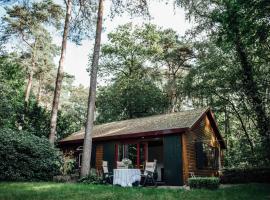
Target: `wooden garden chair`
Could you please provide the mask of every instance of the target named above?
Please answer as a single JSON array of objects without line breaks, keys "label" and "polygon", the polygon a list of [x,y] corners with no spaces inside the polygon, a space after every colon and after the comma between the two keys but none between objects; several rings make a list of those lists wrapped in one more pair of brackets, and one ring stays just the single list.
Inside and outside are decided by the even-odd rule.
[{"label": "wooden garden chair", "polygon": [[147,185],[145,184],[148,183],[150,180],[156,187],[157,185],[157,184],[154,178],[154,173],[156,172],[156,168],[157,162],[156,160],[153,162],[146,162],[145,165],[144,173],[140,176],[144,178],[143,186]]},{"label": "wooden garden chair", "polygon": [[189,172],[189,174],[191,178],[195,178],[196,177],[194,172]]},{"label": "wooden garden chair", "polygon": [[108,166],[108,162],[106,161],[102,161],[102,165],[103,179],[105,183],[111,183],[109,184],[113,183],[113,175],[110,171],[109,173]]}]

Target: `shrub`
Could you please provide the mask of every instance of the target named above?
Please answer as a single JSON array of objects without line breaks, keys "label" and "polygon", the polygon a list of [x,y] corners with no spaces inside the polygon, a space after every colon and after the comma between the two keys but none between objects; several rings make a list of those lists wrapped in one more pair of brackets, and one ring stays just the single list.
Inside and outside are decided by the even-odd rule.
[{"label": "shrub", "polygon": [[63,164],[60,169],[62,174],[65,175],[70,175],[75,173],[76,169],[76,160],[72,158],[68,157],[64,157],[63,162]]},{"label": "shrub", "polygon": [[231,184],[238,183],[248,183],[252,182],[265,183],[270,183],[270,168],[233,168],[229,169],[225,169],[222,171],[221,182],[222,183],[226,184],[227,183]]},{"label": "shrub", "polygon": [[58,151],[50,145],[49,141],[45,138],[40,138],[27,132],[21,131],[16,131],[9,129],[1,129],[0,132],[0,180],[10,181],[37,180],[52,180],[53,176],[59,173],[61,162],[60,155]]},{"label": "shrub", "polygon": [[78,182],[88,184],[102,184],[103,182],[103,178],[97,175],[95,172],[91,171],[89,175],[78,180]]},{"label": "shrub", "polygon": [[215,177],[193,177],[195,178],[190,178],[188,179],[188,183],[190,187],[190,188],[195,189],[202,189],[200,188],[209,189],[216,189],[218,188],[220,183],[219,178]]}]

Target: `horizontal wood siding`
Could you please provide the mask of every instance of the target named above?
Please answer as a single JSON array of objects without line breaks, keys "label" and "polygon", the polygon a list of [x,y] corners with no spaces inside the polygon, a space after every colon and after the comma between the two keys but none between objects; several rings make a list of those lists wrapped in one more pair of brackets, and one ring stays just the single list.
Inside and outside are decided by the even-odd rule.
[{"label": "horizontal wood siding", "polygon": [[189,175],[189,163],[187,151],[187,133],[183,133],[185,134],[182,134],[182,152],[183,168],[183,180],[184,184],[187,184],[187,182]]},{"label": "horizontal wood siding", "polygon": [[98,144],[96,147],[96,169],[98,170],[102,170],[103,153],[103,146],[102,144]]},{"label": "horizontal wood siding", "polygon": [[197,176],[216,176],[218,172],[218,170],[212,169],[197,169],[196,156],[195,141],[204,141],[205,143],[209,143],[210,145],[215,147],[219,147],[219,144],[213,130],[211,126],[211,124],[207,116],[205,116],[191,131],[187,131],[187,132],[183,134],[183,154],[184,168],[183,166],[184,172],[184,176],[183,174],[184,182],[186,183],[189,176],[189,173],[192,172]]}]

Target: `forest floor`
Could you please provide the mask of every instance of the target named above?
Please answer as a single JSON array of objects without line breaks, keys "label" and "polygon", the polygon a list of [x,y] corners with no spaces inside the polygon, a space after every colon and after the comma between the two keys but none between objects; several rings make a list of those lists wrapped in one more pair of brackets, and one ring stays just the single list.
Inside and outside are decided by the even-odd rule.
[{"label": "forest floor", "polygon": [[2,182],[0,185],[0,200],[76,200],[97,199],[134,200],[143,200],[145,199],[149,200],[168,199],[202,200],[245,200],[270,200],[270,184],[247,184],[237,185],[230,187],[221,188],[217,190],[196,190],[172,189],[150,188],[143,188],[139,187],[133,188],[124,188],[116,186],[104,185],[90,185],[71,183],[59,183],[37,182]]}]

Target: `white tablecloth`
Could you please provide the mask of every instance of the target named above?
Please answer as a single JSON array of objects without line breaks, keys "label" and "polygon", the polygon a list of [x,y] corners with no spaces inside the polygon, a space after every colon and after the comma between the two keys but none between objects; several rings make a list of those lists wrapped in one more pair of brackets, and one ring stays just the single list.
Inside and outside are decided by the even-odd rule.
[{"label": "white tablecloth", "polygon": [[140,182],[141,178],[141,174],[140,169],[114,169],[113,184],[116,185],[121,185],[123,187],[127,187],[127,186],[131,187],[133,182],[134,184],[135,182],[138,181]]}]

